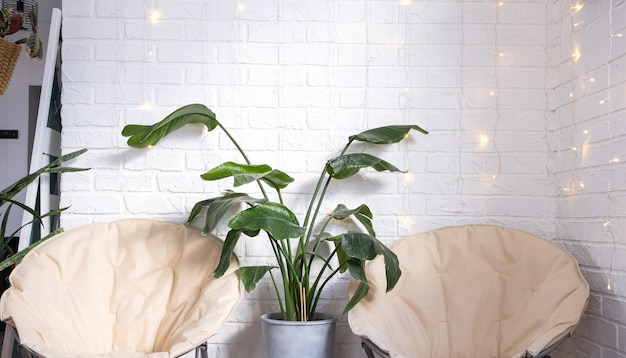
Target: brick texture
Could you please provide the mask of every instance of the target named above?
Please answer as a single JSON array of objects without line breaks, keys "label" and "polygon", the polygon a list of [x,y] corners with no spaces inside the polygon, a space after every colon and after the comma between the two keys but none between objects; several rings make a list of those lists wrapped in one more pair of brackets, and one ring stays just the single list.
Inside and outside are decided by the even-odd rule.
[{"label": "brick texture", "polygon": [[[285,200],[301,214],[305,209],[301,197],[312,191],[319,172],[331,153],[341,149],[347,136],[375,126],[415,123],[432,132],[427,137],[416,133],[398,145],[373,150],[409,173],[381,175],[368,172],[345,183],[334,183],[327,203],[367,204],[372,208],[380,238],[388,243],[403,235],[449,225],[491,223],[515,227],[562,243],[578,259],[593,290],[589,310],[575,336],[558,352],[561,357],[626,357],[626,276],[624,231],[626,202],[624,68],[626,41],[626,6],[623,0],[589,1],[576,13],[570,0],[512,0],[508,1],[426,0],[422,1],[282,0],[158,1],[64,0],[63,40],[63,150],[90,149],[76,164],[91,167],[92,171],[62,177],[62,206],[72,206],[61,218],[66,228],[90,222],[142,216],[182,223],[196,201],[218,194],[225,185],[202,182],[198,174],[222,161],[239,159],[225,135],[189,127],[150,150],[129,149],[120,133],[127,123],[153,123],[183,104],[199,102],[211,107],[247,151],[253,162],[270,164],[291,174],[298,180],[284,191]],[[268,281],[243,299],[233,318],[209,344],[211,357],[260,357],[260,314],[276,308]],[[336,349],[337,357],[362,357],[362,351],[343,316],[339,323]],[[347,277],[340,277],[323,299],[326,311],[338,314],[346,300]],[[272,256],[269,248],[250,239],[236,251],[243,263],[268,261]],[[577,62],[571,57],[577,47],[582,56]]]}]

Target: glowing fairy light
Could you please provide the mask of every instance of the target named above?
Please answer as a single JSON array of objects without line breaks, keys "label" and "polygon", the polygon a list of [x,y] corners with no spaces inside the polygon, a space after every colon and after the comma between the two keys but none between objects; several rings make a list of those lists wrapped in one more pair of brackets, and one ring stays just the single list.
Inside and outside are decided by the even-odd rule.
[{"label": "glowing fairy light", "polygon": [[572,5],[571,7],[571,11],[572,13],[576,13],[580,11],[583,7],[585,5],[578,3],[576,5]]},{"label": "glowing fairy light", "polygon": [[486,135],[482,134],[480,135],[479,136],[479,143],[481,147],[484,147],[488,145],[491,139]]},{"label": "glowing fairy light", "polygon": [[570,98],[573,98],[574,96],[574,94],[570,92],[569,95]]},{"label": "glowing fairy light", "polygon": [[608,227],[611,226],[611,222],[612,221],[608,220],[604,222],[603,225],[604,227]]},{"label": "glowing fairy light", "polygon": [[591,83],[595,82],[595,78],[589,78],[589,82],[593,82]]},{"label": "glowing fairy light", "polygon": [[497,174],[493,174],[492,177],[492,179],[496,179],[497,178]]},{"label": "glowing fairy light", "polygon": [[411,4],[411,0],[400,0],[399,3],[401,5],[409,5]]},{"label": "glowing fairy light", "polygon": [[584,182],[581,180],[579,180],[579,186],[580,188],[584,188],[585,186]]},{"label": "glowing fairy light", "polygon": [[620,159],[618,158],[614,158],[609,161],[611,163],[616,163],[620,162]]},{"label": "glowing fairy light", "polygon": [[616,33],[611,35],[614,37],[622,37],[623,36],[622,33]]},{"label": "glowing fairy light", "polygon": [[505,3],[501,1],[497,3],[497,6],[503,6],[504,4]]},{"label": "glowing fairy light", "polygon": [[414,182],[414,177],[413,173],[409,172],[405,172],[403,176],[403,180],[402,181],[404,186],[409,186],[413,184]]},{"label": "glowing fairy light", "polygon": [[576,27],[581,25],[585,22],[582,20],[581,21],[574,23],[573,26]]},{"label": "glowing fairy light", "polygon": [[577,147],[574,146],[572,147],[571,148],[572,151],[577,151]]},{"label": "glowing fairy light", "polygon": [[152,102],[147,101],[145,102],[141,105],[141,109],[144,110],[152,110],[153,108],[153,107],[151,103]]},{"label": "glowing fairy light", "polygon": [[399,226],[404,229],[407,230],[411,228],[415,223],[415,222],[410,215],[403,215],[399,220]]},{"label": "glowing fairy light", "polygon": [[571,56],[574,62],[577,62],[581,57],[581,53],[579,49],[580,48],[575,48],[574,51]]},{"label": "glowing fairy light", "polygon": [[242,3],[238,3],[240,4],[237,4],[236,10],[237,12],[241,12],[245,11],[246,7],[246,5]]},{"label": "glowing fairy light", "polygon": [[151,23],[156,23],[160,20],[162,16],[159,10],[154,10],[149,13],[149,18]]},{"label": "glowing fairy light", "polygon": [[494,91],[490,91],[490,96],[495,96],[498,94]]},{"label": "glowing fairy light", "polygon": [[584,135],[588,134],[588,130],[583,130],[583,134],[586,134]]},{"label": "glowing fairy light", "polygon": [[611,284],[610,277],[607,281],[607,288],[610,292],[611,288]]},{"label": "glowing fairy light", "polygon": [[404,90],[404,92],[409,92],[410,91],[409,87],[405,87]]},{"label": "glowing fairy light", "polygon": [[603,104],[610,100],[610,99],[611,98],[607,97],[605,98],[600,101],[599,100],[599,104]]},{"label": "glowing fairy light", "polygon": [[505,56],[504,52],[499,52],[496,54],[500,57],[504,57]]}]

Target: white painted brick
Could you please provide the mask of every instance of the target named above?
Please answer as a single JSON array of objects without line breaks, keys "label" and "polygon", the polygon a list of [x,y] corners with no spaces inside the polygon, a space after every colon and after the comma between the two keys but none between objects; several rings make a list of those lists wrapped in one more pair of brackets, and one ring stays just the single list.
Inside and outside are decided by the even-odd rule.
[{"label": "white painted brick", "polygon": [[[186,128],[149,151],[128,149],[119,131],[127,123],[152,123],[184,103],[197,102],[211,106],[255,162],[265,162],[290,173],[298,180],[285,190],[285,199],[299,215],[307,209],[301,194],[309,194],[325,161],[338,151],[347,136],[371,127],[400,123],[417,123],[432,132],[427,136],[412,133],[410,141],[386,147],[352,146],[355,151],[368,150],[411,172],[413,181],[400,174],[376,173],[368,170],[344,183],[332,183],[329,202],[369,203],[382,241],[390,242],[400,235],[442,226],[481,222],[515,226],[560,241],[580,260],[593,293],[585,320],[560,351],[561,356],[611,358],[624,356],[626,344],[622,302],[626,302],[625,243],[626,177],[624,173],[626,126],[621,119],[626,111],[623,83],[626,42],[612,37],[611,104],[598,105],[607,94],[608,2],[586,2],[582,11],[572,14],[570,1],[509,1],[498,7],[494,2],[412,1],[407,6],[393,1],[324,0],[283,2],[256,0],[239,3],[230,1],[173,3],[93,0],[65,3],[63,34],[63,151],[87,147],[91,150],[73,163],[93,170],[62,177],[63,203],[73,206],[62,218],[67,226],[129,217],[148,217],[183,222],[193,203],[230,187],[230,182],[203,182],[197,175],[222,161],[242,159],[222,132],[208,133],[200,127]],[[229,324],[210,342],[211,356],[259,356],[259,314],[276,308],[269,279],[256,291],[247,295]],[[244,265],[271,262],[271,250],[252,240],[235,251]],[[335,349],[338,357],[357,357],[363,353],[343,317]],[[324,297],[323,307],[338,311],[345,302],[342,277]],[[612,19],[615,31],[626,26],[626,8],[621,0],[615,0]],[[153,7],[163,11],[161,21],[150,24],[148,16]],[[572,44],[581,46],[582,59],[571,63]],[[495,136],[495,140],[482,147],[479,135]],[[581,147],[585,140],[585,154],[568,151],[571,146]],[[614,288],[609,293],[606,280],[611,269]],[[157,108],[150,111],[141,109],[147,101]],[[607,160],[617,156],[623,161],[611,165]],[[603,225],[611,215],[611,231]],[[497,86],[497,96],[488,95]],[[580,27],[571,24],[585,19]],[[609,107],[613,121],[607,121]]]},{"label": "white painted brick", "polygon": [[140,40],[150,40],[154,41],[159,40],[182,40],[185,36],[185,25],[179,22],[173,23],[159,23],[157,27],[156,24],[147,24],[144,22],[131,22],[124,25],[124,34],[126,38]]}]

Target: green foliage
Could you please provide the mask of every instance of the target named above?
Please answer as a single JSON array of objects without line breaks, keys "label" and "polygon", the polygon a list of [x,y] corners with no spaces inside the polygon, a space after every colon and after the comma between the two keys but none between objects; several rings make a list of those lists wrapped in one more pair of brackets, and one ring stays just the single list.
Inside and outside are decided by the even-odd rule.
[{"label": "green foliage", "polygon": [[[35,224],[43,225],[43,218],[57,215],[68,208],[63,208],[40,214],[34,209],[14,199],[14,197],[34,181],[42,174],[47,173],[61,173],[74,172],[88,170],[83,168],[63,167],[60,165],[86,152],[86,148],[60,157],[49,164],[30,174],[22,178],[0,191],[0,217],[2,218],[0,226],[0,250],[4,250],[8,253],[6,259],[0,263],[0,271],[16,263],[29,251],[34,247],[50,237],[51,237],[63,230],[58,230],[53,232],[49,235],[34,243],[22,251],[15,253],[11,247],[11,241],[20,230],[26,225]],[[30,213],[33,217],[31,221],[11,233],[6,233],[9,215],[15,206]]]},{"label": "green foliage", "polygon": [[[37,27],[38,25],[38,21],[37,14],[31,10],[27,15],[29,18],[31,26],[30,33],[28,33],[26,37],[19,39],[13,42],[19,45],[23,44],[26,45],[26,52],[28,57],[33,60],[42,60],[44,51],[42,42],[38,35]],[[18,13],[11,15],[12,8],[1,9],[0,16],[0,38],[4,38],[16,33],[21,30],[26,30],[23,26],[25,22],[23,18],[23,14]]]},{"label": "green foliage", "polygon": [[[245,163],[225,162],[200,175],[202,179],[212,181],[233,177],[233,188],[256,181],[264,198],[254,198],[246,194],[228,190],[221,196],[201,201],[195,204],[188,219],[189,224],[206,208],[203,232],[207,233],[213,231],[220,221],[228,219],[229,230],[222,250],[220,262],[214,273],[215,277],[221,277],[228,267],[232,253],[242,234],[256,238],[261,231],[265,232],[275,256],[276,266],[246,266],[240,268],[240,276],[246,290],[251,291],[264,276],[270,274],[284,320],[306,320],[314,314],[323,290],[336,274],[347,271],[360,283],[344,310],[345,313],[366,296],[369,289],[364,269],[364,263],[380,255],[384,260],[388,292],[397,284],[401,273],[396,255],[377,239],[372,223],[373,216],[371,210],[364,204],[352,209],[340,204],[320,222],[320,230],[317,220],[327,190],[332,180],[340,180],[353,176],[363,169],[370,168],[380,172],[401,172],[398,168],[382,159],[368,153],[346,153],[352,143],[356,141],[371,144],[394,144],[405,138],[411,130],[429,133],[416,125],[393,125],[368,130],[350,137],[341,154],[325,163],[314,192],[308,200],[308,210],[301,225],[295,214],[285,205],[281,193],[294,179],[285,173],[264,164],[258,165],[251,164],[241,147],[217,119],[211,110],[200,104],[191,104],[180,108],[152,126],[128,124],[122,131],[130,146],[140,148],[156,144],[163,138],[186,124],[204,124],[210,132],[219,126],[243,156]],[[347,232],[332,234],[325,231],[331,221],[339,221],[354,218],[367,232]],[[330,255],[323,255],[321,249],[327,243],[334,248]],[[265,189],[265,184],[276,192],[276,200],[271,200]],[[316,259],[322,262],[321,270],[314,270],[312,266]],[[274,277],[273,270],[279,270],[280,278]],[[248,207],[233,213],[234,209],[241,208],[242,203]]]}]

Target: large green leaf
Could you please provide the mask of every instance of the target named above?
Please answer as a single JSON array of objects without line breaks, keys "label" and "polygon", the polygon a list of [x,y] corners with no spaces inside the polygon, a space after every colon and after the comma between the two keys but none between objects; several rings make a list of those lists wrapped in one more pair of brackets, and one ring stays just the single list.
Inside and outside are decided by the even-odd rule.
[{"label": "large green leaf", "polygon": [[223,245],[220,257],[220,260],[214,272],[214,277],[217,278],[222,277],[228,268],[229,268],[232,254],[242,233],[252,237],[257,235],[259,231],[253,232],[248,231],[244,230],[230,230],[227,234],[226,238]]},{"label": "large green leaf", "polygon": [[227,162],[213,168],[201,175],[201,178],[208,181],[218,180],[233,176],[235,187],[250,183],[257,180],[262,180],[275,189],[282,189],[295,180],[282,171],[272,169],[269,165],[261,164],[262,165],[243,164],[231,162]]},{"label": "large green leaf", "polygon": [[350,310],[362,299],[367,296],[367,294],[369,290],[369,285],[363,282],[359,282],[359,284],[357,288],[349,301],[343,311],[343,314],[347,313]]},{"label": "large green leaf", "polygon": [[350,141],[356,140],[376,144],[390,144],[398,142],[405,138],[411,129],[415,130],[428,135],[427,131],[416,125],[393,125],[391,126],[386,126],[373,129],[367,130],[356,135],[349,137]]},{"label": "large green leaf", "polygon": [[125,126],[122,131],[122,135],[129,138],[127,142],[130,147],[143,148],[157,144],[163,138],[187,124],[203,124],[209,132],[216,128],[219,124],[214,113],[208,108],[201,104],[190,104],[177,109],[162,120],[152,125],[140,125],[130,124]]},{"label": "large green leaf", "polygon": [[332,177],[336,179],[345,179],[357,173],[360,169],[370,167],[378,171],[383,171],[400,172],[402,171],[390,163],[372,155],[364,153],[354,153],[350,154],[345,154],[328,161],[326,165],[326,172]]},{"label": "large green leaf", "polygon": [[388,248],[374,237],[364,233],[345,233],[342,239],[342,246],[349,257],[364,260],[370,260],[379,254],[383,255],[385,266],[387,284],[386,289],[387,292],[394,288],[401,275],[398,257]]},{"label": "large green leaf", "polygon": [[276,266],[247,266],[245,267],[240,267],[239,270],[241,280],[247,292],[251,292],[255,288],[258,281],[264,277],[266,273]]},{"label": "large green leaf", "polygon": [[300,226],[296,217],[287,207],[281,204],[272,202],[267,202],[256,205],[241,212],[236,215],[229,221],[228,226],[232,229],[263,230],[269,233],[274,239],[278,240],[301,237],[305,232],[305,228]]},{"label": "large green leaf", "polygon": [[203,235],[212,232],[222,219],[227,212],[232,208],[242,203],[253,204],[264,202],[266,200],[254,198],[244,193],[239,193],[228,191],[222,196],[201,201],[195,204],[190,213],[187,223],[189,223],[201,212],[202,208],[206,207],[205,223],[202,229]]},{"label": "large green leaf", "polygon": [[371,211],[367,205],[363,204],[358,207],[354,209],[348,209],[344,204],[339,204],[333,211],[330,216],[334,219],[342,220],[352,215],[364,226],[370,235],[376,236],[373,226],[372,221],[373,215]]},{"label": "large green leaf", "polygon": [[44,166],[35,172],[28,175],[20,179],[6,188],[0,191],[0,207],[9,199],[10,199],[25,188],[42,174],[45,173],[60,173],[76,171],[84,171],[90,169],[82,168],[60,167],[60,165],[85,153],[88,149],[83,149],[64,155]]}]

